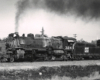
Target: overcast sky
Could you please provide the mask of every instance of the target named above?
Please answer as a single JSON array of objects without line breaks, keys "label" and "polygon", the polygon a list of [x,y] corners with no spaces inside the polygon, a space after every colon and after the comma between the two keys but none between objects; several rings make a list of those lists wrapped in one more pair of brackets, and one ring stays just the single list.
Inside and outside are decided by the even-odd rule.
[{"label": "overcast sky", "polygon": [[[12,33],[15,32],[16,26],[17,25],[18,31],[20,35],[24,33],[27,35],[28,33],[39,34],[43,26],[45,31],[45,34],[47,34],[48,36],[69,36],[69,37],[73,37],[73,34],[77,34],[77,38],[78,40],[83,39],[87,41],[96,40],[97,38],[100,38],[100,18],[99,18],[99,14],[96,14],[96,16],[95,16],[95,12],[92,12],[100,9],[98,9],[92,11],[91,8],[89,8],[90,10],[87,10],[87,12],[78,12],[78,15],[76,10],[78,9],[73,7],[72,9],[69,10],[70,7],[65,5],[67,5],[67,2],[63,4],[64,6],[62,7],[62,5],[61,5],[63,0],[60,2],[61,3],[60,5],[58,5],[59,4],[59,2],[57,2],[57,0],[55,0],[55,3],[53,2],[54,0],[51,0],[52,2],[50,2],[50,0],[46,0],[49,1],[49,2],[46,2],[45,0],[20,0],[19,3],[18,0],[0,0],[0,38],[4,38],[4,37],[7,37],[9,33]],[[99,6],[96,6],[96,8],[100,8]],[[77,2],[75,3],[75,7]],[[83,10],[84,6],[82,7]],[[69,1],[69,0],[66,0],[66,1]],[[93,0],[90,0],[90,1],[93,1]],[[84,5],[85,3],[81,5]],[[54,3],[56,6],[54,6]],[[85,8],[85,9],[88,9],[88,8]],[[85,7],[88,6],[86,5]],[[89,0],[87,0],[88,2]],[[26,3],[25,1],[27,1]],[[91,11],[91,13],[89,11]],[[90,15],[92,15],[92,17]],[[90,14],[93,13],[93,14]],[[90,2],[89,3],[90,4]],[[92,9],[93,9],[94,7]]]}]

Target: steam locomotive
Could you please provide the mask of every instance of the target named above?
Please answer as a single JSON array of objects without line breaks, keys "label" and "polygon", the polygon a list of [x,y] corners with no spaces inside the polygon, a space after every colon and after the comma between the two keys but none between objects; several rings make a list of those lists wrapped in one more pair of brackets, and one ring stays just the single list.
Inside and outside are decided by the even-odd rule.
[{"label": "steam locomotive", "polygon": [[0,41],[0,61],[4,61],[11,62],[25,60],[26,62],[26,60],[30,61],[43,60],[47,61],[60,60],[71,60],[78,59],[93,58],[91,59],[96,58],[100,58],[100,40],[97,41],[97,45],[89,43],[84,42],[83,44],[83,42],[79,42],[74,38],[65,36],[65,37],[58,36],[54,37],[50,37],[50,38],[44,35],[35,35],[35,36],[32,34],[28,34],[27,37],[23,34],[22,36],[19,36],[18,33],[13,33],[11,34],[10,34],[8,38],[7,37],[6,41]]}]

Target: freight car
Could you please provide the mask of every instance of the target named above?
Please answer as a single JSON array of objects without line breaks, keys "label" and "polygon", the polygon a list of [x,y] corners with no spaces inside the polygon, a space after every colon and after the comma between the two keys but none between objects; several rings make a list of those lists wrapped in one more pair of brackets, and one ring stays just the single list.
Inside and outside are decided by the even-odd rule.
[{"label": "freight car", "polygon": [[99,40],[97,40],[97,44],[95,44],[84,42],[76,42],[74,45],[73,54],[72,55],[72,59],[79,59],[77,60],[84,59],[100,59],[100,44]]}]

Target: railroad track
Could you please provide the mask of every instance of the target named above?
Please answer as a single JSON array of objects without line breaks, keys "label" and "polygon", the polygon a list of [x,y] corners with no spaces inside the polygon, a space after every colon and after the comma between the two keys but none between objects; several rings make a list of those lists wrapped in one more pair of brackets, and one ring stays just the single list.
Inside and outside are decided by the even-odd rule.
[{"label": "railroad track", "polygon": [[82,61],[50,61],[38,62],[40,61],[36,62],[21,62],[7,63],[0,63],[0,70],[4,70],[5,68],[5,70],[10,69],[30,69],[39,68],[44,66],[48,67],[61,66],[70,66],[74,65],[78,66],[82,66],[95,65],[100,65],[100,60],[84,60]]}]

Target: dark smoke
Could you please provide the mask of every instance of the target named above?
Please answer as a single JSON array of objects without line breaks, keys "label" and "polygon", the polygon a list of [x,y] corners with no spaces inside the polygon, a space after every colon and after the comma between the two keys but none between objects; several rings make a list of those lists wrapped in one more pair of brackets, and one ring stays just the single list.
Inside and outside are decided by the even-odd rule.
[{"label": "dark smoke", "polygon": [[16,25],[15,32],[18,32],[19,18],[20,20],[21,14],[22,14],[27,10],[25,9],[29,8],[29,3],[30,5],[29,0],[19,0],[16,5],[17,5],[17,11],[15,19],[15,22],[16,20],[15,25]]},{"label": "dark smoke", "polygon": [[93,18],[96,19],[100,18],[100,0],[19,0],[17,4],[17,7],[18,11],[17,9],[16,20],[16,30],[18,27],[18,23],[20,18],[23,13],[29,9],[35,10],[33,9],[39,9],[41,8],[47,10],[45,11],[53,12],[57,14],[64,15],[62,14],[66,15],[67,13],[71,13],[69,14],[74,15],[78,17],[88,18],[93,19]]},{"label": "dark smoke", "polygon": [[88,17],[88,16],[92,18],[95,18],[100,17],[100,13],[99,15],[100,11],[100,0],[44,0],[46,1],[46,5],[49,10],[63,14],[66,14],[68,12],[73,12],[73,13],[78,15],[79,16]]}]

